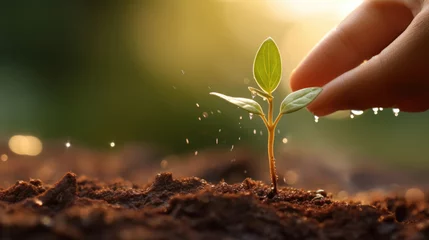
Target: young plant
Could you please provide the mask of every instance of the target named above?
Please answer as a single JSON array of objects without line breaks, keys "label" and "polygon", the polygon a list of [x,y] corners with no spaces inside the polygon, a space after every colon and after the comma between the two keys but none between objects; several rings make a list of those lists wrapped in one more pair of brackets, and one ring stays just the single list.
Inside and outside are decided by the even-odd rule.
[{"label": "young plant", "polygon": [[276,127],[282,116],[299,110],[305,107],[313,101],[323,89],[316,87],[305,88],[297,91],[290,94],[282,101],[279,113],[275,119],[273,119],[273,97],[272,93],[276,90],[281,80],[282,67],[280,54],[277,46],[271,37],[263,42],[258,51],[254,60],[253,69],[254,78],[260,89],[250,87],[248,88],[252,95],[258,95],[268,102],[268,115],[265,115],[261,106],[255,100],[244,98],[231,97],[220,93],[212,92],[209,94],[217,96],[253,114],[259,115],[263,121],[268,131],[268,156],[270,173],[272,184],[272,193],[277,194],[277,179],[274,154],[274,140]]}]

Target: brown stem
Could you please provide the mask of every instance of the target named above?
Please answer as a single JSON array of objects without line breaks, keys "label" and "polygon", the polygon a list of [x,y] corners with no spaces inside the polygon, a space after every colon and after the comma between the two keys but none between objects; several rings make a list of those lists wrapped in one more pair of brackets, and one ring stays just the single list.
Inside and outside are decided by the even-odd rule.
[{"label": "brown stem", "polygon": [[[272,190],[274,194],[277,194],[277,177],[275,164],[274,151],[274,144],[275,130],[275,126],[273,123],[273,104],[272,99],[268,99],[268,103],[269,107],[268,112],[268,123],[267,127],[268,135],[268,152],[269,166],[271,179],[273,188]],[[277,120],[276,123],[278,122]]]},{"label": "brown stem", "polygon": [[268,129],[268,154],[269,162],[270,174],[273,187],[273,189],[272,189],[274,194],[277,194],[277,178],[275,162],[274,153],[274,141],[275,133],[274,128],[270,127]]}]

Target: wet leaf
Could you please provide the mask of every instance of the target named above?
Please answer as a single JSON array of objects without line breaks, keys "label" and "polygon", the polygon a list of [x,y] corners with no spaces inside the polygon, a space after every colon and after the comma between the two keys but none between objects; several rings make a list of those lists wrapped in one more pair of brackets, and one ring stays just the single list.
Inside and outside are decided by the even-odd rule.
[{"label": "wet leaf", "polygon": [[263,98],[274,98],[271,95],[265,92],[258,89],[252,87],[248,87],[249,91],[253,94],[254,93],[258,95]]},{"label": "wet leaf", "polygon": [[308,88],[305,88],[294,92],[290,94],[285,98],[281,104],[280,110],[280,114],[285,114],[294,112],[300,110],[300,109],[305,107],[309,104],[319,95],[322,90],[322,88],[318,87],[312,87]]},{"label": "wet leaf", "polygon": [[212,92],[209,94],[217,96],[241,108],[251,113],[257,114],[260,115],[264,115],[262,108],[257,102],[251,99],[244,98],[240,98],[227,96],[223,94],[214,92]]},{"label": "wet leaf", "polygon": [[272,38],[267,38],[264,42],[259,49],[256,55],[254,62],[253,69],[254,77],[257,83],[261,89],[267,93],[271,94],[278,86],[280,82],[281,78],[281,61],[280,54],[278,48],[276,44]]}]

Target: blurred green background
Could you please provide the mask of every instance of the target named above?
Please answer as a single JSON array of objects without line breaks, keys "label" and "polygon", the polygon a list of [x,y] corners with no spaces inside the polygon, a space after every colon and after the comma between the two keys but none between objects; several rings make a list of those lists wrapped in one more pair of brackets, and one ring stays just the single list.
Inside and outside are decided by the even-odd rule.
[{"label": "blurred green background", "polygon": [[[261,151],[265,150],[266,134],[260,119],[250,120],[248,114],[208,94],[212,90],[235,96],[250,97],[247,87],[256,85],[252,76],[253,58],[260,44],[270,35],[279,45],[283,62],[283,82],[275,94],[277,105],[289,91],[288,75],[319,40],[361,2],[360,0],[291,1],[183,0],[61,1],[47,0],[43,1],[3,1],[0,5],[0,136],[5,144],[12,135],[23,134],[37,136],[42,142],[57,141],[68,141],[94,149],[108,148],[112,140],[118,148],[129,142],[147,143],[162,149],[166,154],[190,152],[215,146],[229,150],[232,146],[249,145]],[[390,108],[376,115],[369,111],[351,120],[348,112],[320,119],[317,124],[306,110],[286,117],[280,122],[277,147],[298,148],[315,152],[346,152],[353,161],[379,161],[399,167],[420,168],[429,166],[427,139],[429,135],[429,113],[406,114],[402,112],[395,118]],[[288,139],[287,145],[282,143],[283,137]]]}]

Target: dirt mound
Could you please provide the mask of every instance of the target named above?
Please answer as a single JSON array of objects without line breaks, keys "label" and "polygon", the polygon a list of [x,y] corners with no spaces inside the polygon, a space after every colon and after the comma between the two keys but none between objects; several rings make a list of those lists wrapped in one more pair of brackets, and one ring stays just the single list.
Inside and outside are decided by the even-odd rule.
[{"label": "dirt mound", "polygon": [[225,182],[213,184],[197,178],[174,179],[171,173],[159,174],[152,183],[141,186],[122,180],[106,183],[85,177],[77,177],[72,173],[68,173],[54,185],[44,184],[41,180],[20,181],[8,188],[0,191],[0,218],[1,238],[16,239],[80,239],[84,238],[107,239],[302,239],[429,239],[429,211],[427,201],[409,202],[399,197],[387,197],[383,200],[374,201],[371,205],[362,205],[357,202],[336,201],[323,191],[308,191],[292,188],[281,188],[278,195],[273,197],[269,196],[270,188],[261,182],[246,179],[241,183],[230,185]]}]

